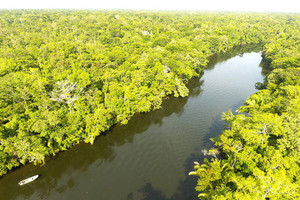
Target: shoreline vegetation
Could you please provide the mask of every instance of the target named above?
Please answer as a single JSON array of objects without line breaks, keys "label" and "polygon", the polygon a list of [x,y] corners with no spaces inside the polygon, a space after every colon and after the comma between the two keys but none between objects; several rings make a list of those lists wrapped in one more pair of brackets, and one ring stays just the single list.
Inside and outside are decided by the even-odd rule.
[{"label": "shoreline vegetation", "polygon": [[[265,83],[257,83],[256,88],[260,90],[249,97],[239,109],[235,115],[231,110],[223,114],[223,120],[227,123],[222,133],[212,140],[216,146],[209,150],[203,149],[202,152],[206,157],[204,161],[194,161],[194,170],[188,174],[199,177],[196,188],[199,193],[198,199],[300,199],[300,166],[299,162],[300,144],[300,53],[300,47],[299,43],[300,33],[299,29],[300,25],[299,21],[294,26],[294,31],[290,30],[287,26],[283,26],[280,34],[276,37],[268,40],[263,46],[262,57],[263,55],[262,69],[265,76]],[[288,30],[292,32],[284,32]]]},{"label": "shoreline vegetation", "polygon": [[126,124],[135,113],[141,113],[160,108],[163,98],[170,95],[177,97],[186,97],[189,92],[186,85],[192,77],[197,77],[207,65],[211,56],[239,46],[262,45],[262,55],[271,70],[267,74],[265,82],[257,85],[260,90],[251,96],[238,111],[248,113],[248,117],[242,114],[233,115],[230,111],[223,117],[229,124],[221,135],[215,139],[216,148],[207,153],[214,156],[212,160],[200,165],[196,164],[193,174],[199,176],[197,190],[201,199],[250,199],[257,198],[286,199],[299,197],[299,180],[300,176],[299,159],[300,144],[299,121],[299,109],[300,22],[300,14],[222,13],[126,11],[46,10],[0,10],[0,176],[17,167],[28,162],[43,164],[46,157],[67,149],[81,141],[92,144],[97,136],[103,133],[115,124]]}]

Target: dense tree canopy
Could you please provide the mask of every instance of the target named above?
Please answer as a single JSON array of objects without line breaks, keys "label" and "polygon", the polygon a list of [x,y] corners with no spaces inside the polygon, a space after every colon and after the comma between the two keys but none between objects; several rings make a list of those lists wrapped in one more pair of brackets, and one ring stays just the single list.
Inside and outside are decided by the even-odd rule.
[{"label": "dense tree canopy", "polygon": [[198,76],[207,65],[210,56],[216,53],[223,52],[235,46],[251,44],[263,44],[263,55],[273,71],[268,74],[265,83],[257,84],[261,90],[249,98],[239,110],[249,115],[227,113],[224,117],[228,123],[228,127],[216,140],[217,149],[210,151],[211,156],[220,151],[223,159],[215,158],[203,165],[196,165],[194,174],[200,177],[197,188],[201,198],[214,199],[242,199],[264,198],[283,199],[299,197],[299,158],[300,152],[299,125],[299,96],[300,32],[300,16],[295,14],[251,14],[175,12],[98,11],[38,10],[0,10],[0,176],[25,162],[43,163],[45,157],[66,149],[81,141],[93,143],[96,137],[117,123],[126,124],[135,113],[160,108],[164,96],[171,95],[184,97],[189,93],[186,84],[191,77]]},{"label": "dense tree canopy", "polygon": [[263,46],[263,54],[265,61],[269,63],[270,70],[266,77],[265,82],[257,84],[259,91],[251,96],[245,101],[244,105],[236,111],[240,112],[236,115],[229,111],[222,116],[228,124],[221,135],[214,139],[216,148],[210,150],[208,154],[213,157],[211,161],[205,160],[205,164],[195,163],[195,171],[189,174],[199,176],[199,178],[196,190],[200,192],[199,199],[300,199],[300,148],[300,62],[300,45],[299,41],[300,35],[300,15],[285,19],[278,16],[277,19],[280,24],[276,26],[276,30],[274,30],[273,23],[270,28],[275,35],[268,37]]}]

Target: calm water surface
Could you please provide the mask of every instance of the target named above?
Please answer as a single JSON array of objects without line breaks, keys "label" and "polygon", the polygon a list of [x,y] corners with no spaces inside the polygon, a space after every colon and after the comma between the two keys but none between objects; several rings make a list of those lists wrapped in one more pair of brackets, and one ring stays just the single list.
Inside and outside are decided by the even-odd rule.
[{"label": "calm water surface", "polygon": [[[251,94],[255,92],[255,83],[264,81],[259,65],[261,61],[261,54],[253,52],[236,55],[227,53],[213,58],[210,65],[201,78],[191,80],[189,84],[190,94],[187,98],[171,98],[164,100],[162,108],[145,114],[137,114],[126,126],[115,126],[107,135],[98,137],[94,145],[81,144],[48,160],[44,167],[27,165],[16,170],[0,179],[0,199],[38,199],[57,200],[61,199],[68,200],[87,199],[110,200],[174,200],[197,199],[197,194],[193,191],[196,184],[196,177],[188,176],[188,172],[192,170],[194,161],[202,162],[201,150],[211,148],[213,144],[209,139],[221,133],[224,124],[221,120],[222,113],[232,109],[233,111],[243,104],[244,100]],[[20,180],[39,173],[41,178],[34,182],[21,187],[17,184]]]}]

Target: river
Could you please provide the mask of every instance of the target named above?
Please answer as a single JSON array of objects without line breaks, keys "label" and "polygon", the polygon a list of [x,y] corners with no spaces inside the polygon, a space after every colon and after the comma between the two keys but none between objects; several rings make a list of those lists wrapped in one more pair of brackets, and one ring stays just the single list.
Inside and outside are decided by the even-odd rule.
[{"label": "river", "polygon": [[[189,83],[190,95],[185,98],[178,98],[170,97],[163,101],[162,109],[135,115],[126,126],[116,126],[104,135],[97,138],[94,145],[86,144],[80,144],[47,160],[46,164],[42,166],[35,166],[31,164],[21,167],[6,175],[0,179],[0,199],[6,200],[15,199],[26,199],[69,200],[86,199],[109,200],[174,200],[197,199],[197,194],[194,190],[197,178],[192,176],[188,176],[188,172],[192,170],[194,161],[202,162],[204,158],[200,150],[211,148],[213,144],[209,139],[221,133],[224,124],[221,120],[222,113],[230,109],[234,111],[241,106],[248,96],[256,92],[255,83],[263,81],[262,68],[259,66],[262,60],[260,51],[252,50],[245,53],[239,49],[212,57],[210,64],[201,77],[192,79]],[[18,186],[18,181],[36,174],[42,175],[36,181],[23,186]]]}]

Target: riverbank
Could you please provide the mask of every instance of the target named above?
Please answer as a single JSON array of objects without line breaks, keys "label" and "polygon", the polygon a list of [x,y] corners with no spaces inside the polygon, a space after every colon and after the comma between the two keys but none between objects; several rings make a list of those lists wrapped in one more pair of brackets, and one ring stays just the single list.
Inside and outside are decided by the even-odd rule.
[{"label": "riverbank", "polygon": [[[296,33],[288,36],[281,32],[275,39],[265,44],[263,48],[263,57],[268,64],[267,75],[263,84],[258,84],[259,91],[251,96],[245,101],[244,105],[237,110],[240,113],[236,115],[229,111],[223,115],[223,119],[227,122],[227,126],[219,136],[214,139],[216,147],[205,153],[213,158],[209,161],[206,159],[204,164],[195,163],[194,170],[189,174],[199,176],[196,190],[200,193],[198,197],[228,199],[292,199],[299,198],[300,192],[299,184],[300,182],[299,150],[300,96],[300,72],[299,45],[293,42],[299,37],[299,32],[293,28],[289,31]],[[299,22],[293,25],[300,27]]]},{"label": "riverbank", "polygon": [[[249,95],[256,91],[254,86],[256,82],[261,82],[263,78],[259,65],[261,58],[261,54],[243,50],[239,52],[235,49],[227,53],[232,56],[224,54],[214,57],[201,77],[191,79],[187,86],[190,92],[188,97],[180,98],[170,97],[162,101],[162,108],[146,113],[136,115],[124,126],[115,126],[104,135],[98,137],[93,145],[82,143],[71,148],[67,151],[58,154],[43,166],[26,165],[3,177],[0,181],[0,193],[4,195],[9,199],[34,199],[38,198],[50,200],[60,197],[66,199],[94,198],[111,199],[171,199],[191,199],[198,196],[194,190],[196,179],[187,175],[192,168],[193,160],[202,160],[201,149],[209,149],[213,145],[209,138],[214,137],[220,133],[224,125],[221,119],[221,113],[230,109],[235,109],[242,105]],[[42,174],[41,178],[37,182],[22,190],[17,189],[16,181],[31,173]]]},{"label": "riverbank", "polygon": [[[0,20],[2,24],[0,60],[0,80],[2,84],[0,89],[1,121],[0,176],[19,166],[31,162],[38,164],[44,163],[46,157],[68,149],[81,141],[88,143],[93,143],[96,137],[103,133],[115,124],[126,124],[135,113],[145,113],[161,107],[163,97],[171,95],[184,97],[188,95],[188,90],[185,86],[192,77],[197,76],[207,65],[209,56],[219,52],[225,51],[241,44],[262,43],[273,36],[273,32],[269,25],[269,21],[279,26],[278,18],[284,19],[286,15],[279,16],[275,15],[257,14],[253,15],[224,13],[220,19],[216,13],[204,14],[167,13],[108,11],[67,11],[1,10],[0,15]],[[232,20],[237,22],[233,27]]]}]

